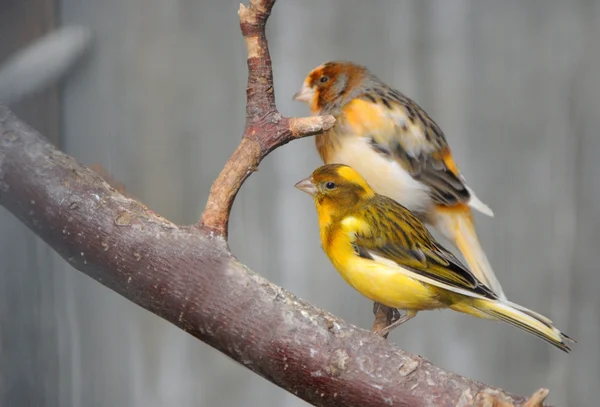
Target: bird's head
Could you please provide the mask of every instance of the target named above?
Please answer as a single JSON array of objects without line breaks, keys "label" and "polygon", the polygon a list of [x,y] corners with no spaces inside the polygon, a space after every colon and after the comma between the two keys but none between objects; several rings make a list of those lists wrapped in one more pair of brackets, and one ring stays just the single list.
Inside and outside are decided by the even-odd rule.
[{"label": "bird's head", "polygon": [[376,195],[373,190],[359,173],[349,166],[338,164],[330,164],[319,167],[313,172],[311,176],[297,183],[295,187],[302,191],[312,195],[318,207],[327,209],[338,212],[350,210],[359,203]]},{"label": "bird's head", "polygon": [[302,101],[308,103],[313,113],[328,113],[342,105],[344,101],[354,97],[360,86],[366,78],[370,77],[370,74],[366,68],[349,62],[335,61],[331,61],[323,64],[312,70],[305,79],[301,89],[293,96],[294,100]]}]

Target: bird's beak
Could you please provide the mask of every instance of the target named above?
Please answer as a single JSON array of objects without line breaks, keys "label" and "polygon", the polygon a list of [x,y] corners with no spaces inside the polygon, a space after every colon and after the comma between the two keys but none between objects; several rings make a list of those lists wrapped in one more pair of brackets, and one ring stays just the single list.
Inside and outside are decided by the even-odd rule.
[{"label": "bird's beak", "polygon": [[302,180],[295,184],[295,188],[296,188],[312,196],[314,196],[315,195],[317,191],[317,187],[315,185],[312,181],[312,177],[308,177],[308,178]]},{"label": "bird's beak", "polygon": [[305,84],[304,84],[300,90],[294,94],[293,99],[294,100],[310,103],[314,97],[315,91],[311,88]]}]

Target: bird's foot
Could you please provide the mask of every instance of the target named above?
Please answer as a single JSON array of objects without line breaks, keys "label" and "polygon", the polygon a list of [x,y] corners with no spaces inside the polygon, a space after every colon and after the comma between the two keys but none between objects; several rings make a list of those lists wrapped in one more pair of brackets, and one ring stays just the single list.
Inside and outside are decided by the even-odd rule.
[{"label": "bird's foot", "polygon": [[406,310],[401,316],[399,310],[395,310],[399,316],[395,320],[383,328],[382,329],[374,330],[375,333],[382,337],[386,338],[393,329],[413,318],[417,315],[417,311],[410,310]]},{"label": "bird's foot", "polygon": [[[371,329],[372,332],[376,332],[380,331],[397,320],[397,319],[401,317],[399,310],[392,308],[386,306],[380,303],[375,302],[373,306],[373,313],[375,317],[373,325]],[[387,337],[387,333],[386,335],[381,335],[385,338]]]}]

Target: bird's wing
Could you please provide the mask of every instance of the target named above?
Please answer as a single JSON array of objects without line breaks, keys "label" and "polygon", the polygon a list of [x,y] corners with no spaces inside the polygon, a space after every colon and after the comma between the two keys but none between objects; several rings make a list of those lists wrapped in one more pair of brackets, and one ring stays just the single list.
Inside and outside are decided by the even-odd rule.
[{"label": "bird's wing", "polygon": [[395,265],[399,271],[414,279],[455,292],[473,297],[497,299],[496,294],[483,284],[451,253],[435,241],[424,225],[405,208],[392,199],[382,196],[377,196],[370,205],[366,205],[353,216],[347,217],[343,222],[354,235],[353,246],[356,254],[364,258],[390,265]]},{"label": "bird's wing", "polygon": [[[471,192],[465,183],[453,159],[447,142],[441,129],[427,114],[424,110],[413,101],[398,91],[380,83],[375,83],[372,88],[367,89],[357,100],[371,103],[370,109],[377,109],[380,116],[387,119],[388,125],[371,125],[371,132],[361,132],[368,140],[372,147],[380,154],[396,161],[416,179],[429,187],[431,196],[435,202],[447,206],[452,206],[460,203],[467,204],[471,197]],[[350,109],[354,108],[350,102]]]}]

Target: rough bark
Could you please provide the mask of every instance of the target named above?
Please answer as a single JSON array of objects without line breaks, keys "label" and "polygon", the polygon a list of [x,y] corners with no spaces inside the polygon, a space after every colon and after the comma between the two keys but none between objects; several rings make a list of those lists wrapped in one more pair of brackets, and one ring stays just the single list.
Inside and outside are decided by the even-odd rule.
[{"label": "rough bark", "polygon": [[0,108],[0,203],[46,242],[75,268],[140,306],[165,319],[247,367],[268,380],[316,406],[488,406],[507,407],[517,405],[532,407],[542,405],[548,390],[540,389],[528,401],[444,370],[417,356],[409,354],[372,333],[358,328],[297,298],[285,290],[272,284],[237,261],[228,249],[226,241],[229,212],[236,194],[244,181],[271,150],[296,138],[318,133],[334,124],[331,117],[298,119],[281,117],[275,106],[270,58],[263,29],[275,0],[252,0],[249,7],[240,6],[241,27],[248,47],[249,72],[247,124],[241,143],[213,185],[200,226],[178,226],[159,216],[137,201],[124,196],[105,182],[99,175],[62,152],[5,108]]}]

